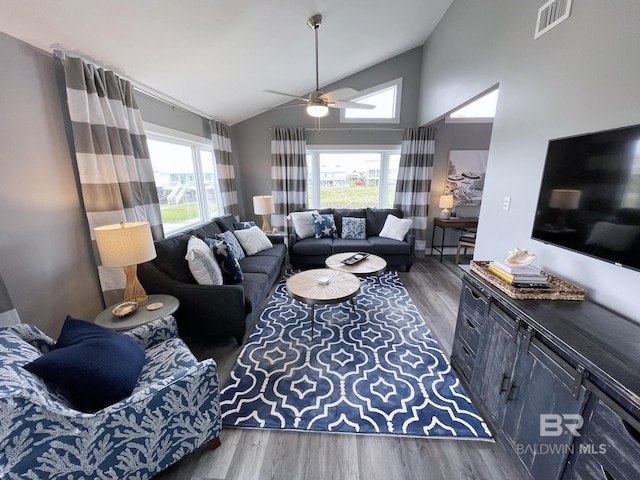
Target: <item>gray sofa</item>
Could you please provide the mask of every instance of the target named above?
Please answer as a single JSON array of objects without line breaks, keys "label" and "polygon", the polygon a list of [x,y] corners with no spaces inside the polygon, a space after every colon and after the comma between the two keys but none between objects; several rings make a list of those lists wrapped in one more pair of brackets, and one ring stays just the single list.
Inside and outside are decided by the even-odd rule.
[{"label": "gray sofa", "polygon": [[[335,253],[350,252],[368,252],[379,256],[385,259],[389,267],[399,267],[404,266],[408,272],[415,261],[415,235],[408,232],[402,241],[380,237],[379,235],[389,214],[402,219],[403,215],[401,209],[376,209],[372,208],[348,209],[329,208],[327,209],[318,209],[319,214],[333,214],[337,230],[337,238],[309,238],[299,239],[295,232],[290,233],[288,237],[288,246],[291,264],[293,268],[306,268],[323,266],[326,258]],[[366,218],[366,238],[362,240],[341,238],[343,217]],[[299,211],[311,211],[311,209],[305,209]]]},{"label": "gray sofa", "polygon": [[180,336],[187,340],[209,340],[233,337],[241,345],[249,327],[259,314],[261,305],[269,293],[271,288],[281,275],[286,253],[283,237],[270,236],[273,247],[239,260],[245,278],[242,283],[216,286],[200,285],[196,282],[185,259],[188,241],[192,234],[202,239],[227,230],[233,232],[235,219],[232,215],[218,217],[196,229],[160,240],[155,242],[157,257],[151,261],[138,266],[138,278],[148,294],[161,293],[173,295],[179,299],[180,307],[174,314],[178,324]]}]

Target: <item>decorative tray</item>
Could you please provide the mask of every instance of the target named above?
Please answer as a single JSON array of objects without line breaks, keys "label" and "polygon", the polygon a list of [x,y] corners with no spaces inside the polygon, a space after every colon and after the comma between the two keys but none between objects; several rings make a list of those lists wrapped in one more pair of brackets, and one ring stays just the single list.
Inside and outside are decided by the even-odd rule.
[{"label": "decorative tray", "polygon": [[510,297],[516,299],[562,300],[584,300],[585,296],[585,290],[569,282],[542,271],[542,273],[548,277],[548,282],[545,288],[538,288],[516,287],[506,282],[500,278],[492,274],[487,268],[490,262],[488,261],[470,261],[471,270],[485,280],[505,293]]},{"label": "decorative tray", "polygon": [[369,256],[371,254],[363,252],[359,252],[341,261],[343,264],[348,265],[353,265],[363,260]]}]

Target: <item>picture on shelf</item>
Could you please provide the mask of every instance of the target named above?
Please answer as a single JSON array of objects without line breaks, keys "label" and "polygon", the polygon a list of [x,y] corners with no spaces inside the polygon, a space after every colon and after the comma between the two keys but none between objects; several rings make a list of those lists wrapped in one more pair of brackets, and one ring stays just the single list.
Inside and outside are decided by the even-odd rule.
[{"label": "picture on shelf", "polygon": [[450,150],[445,195],[453,195],[454,207],[461,206],[479,206],[481,202],[485,179],[489,150]]}]

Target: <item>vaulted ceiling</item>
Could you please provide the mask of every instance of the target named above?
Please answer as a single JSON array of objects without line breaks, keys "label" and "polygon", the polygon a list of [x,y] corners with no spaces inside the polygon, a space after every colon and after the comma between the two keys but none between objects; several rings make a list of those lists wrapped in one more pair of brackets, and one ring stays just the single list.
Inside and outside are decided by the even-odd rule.
[{"label": "vaulted ceiling", "polygon": [[70,54],[76,54],[119,73],[147,91],[159,94],[179,105],[185,105],[208,116],[233,124],[256,115],[267,109],[286,102],[287,98],[262,91],[268,89],[303,95],[315,88],[314,34],[305,23],[312,14],[321,13],[324,18],[319,33],[320,86],[327,85],[423,44],[454,0],[108,0],[3,0],[0,4],[0,31],[47,51],[57,48]]}]

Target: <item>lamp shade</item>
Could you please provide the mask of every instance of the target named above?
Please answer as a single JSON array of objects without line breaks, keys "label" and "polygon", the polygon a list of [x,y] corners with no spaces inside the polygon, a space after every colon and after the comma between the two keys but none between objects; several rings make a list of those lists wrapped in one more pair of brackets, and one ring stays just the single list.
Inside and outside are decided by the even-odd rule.
[{"label": "lamp shade", "polygon": [[453,196],[451,195],[444,195],[440,197],[439,202],[439,208],[441,208],[448,209],[453,207]]},{"label": "lamp shade", "polygon": [[311,104],[306,107],[307,114],[313,117],[319,118],[328,115],[329,111],[328,106],[321,104]]},{"label": "lamp shade", "polygon": [[549,205],[552,208],[567,210],[574,210],[578,208],[581,196],[581,190],[559,189],[553,189],[551,195]]},{"label": "lamp shade", "polygon": [[264,196],[253,196],[254,214],[261,215],[274,213],[274,208],[273,197],[264,195]]},{"label": "lamp shade", "polygon": [[101,260],[103,266],[108,267],[122,267],[140,264],[149,261],[156,257],[156,253],[149,223],[145,222],[122,222],[122,223],[93,228]]}]

